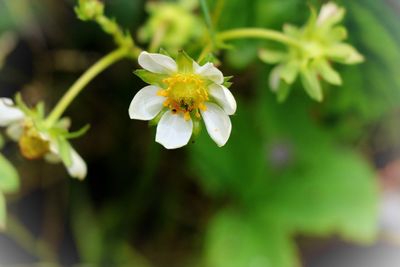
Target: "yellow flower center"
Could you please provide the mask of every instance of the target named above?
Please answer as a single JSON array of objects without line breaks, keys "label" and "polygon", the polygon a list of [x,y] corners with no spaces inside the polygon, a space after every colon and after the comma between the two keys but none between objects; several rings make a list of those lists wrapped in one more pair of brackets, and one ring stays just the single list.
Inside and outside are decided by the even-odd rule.
[{"label": "yellow flower center", "polygon": [[158,95],[166,97],[168,99],[164,102],[164,106],[168,107],[172,112],[177,113],[183,113],[186,120],[188,120],[191,118],[191,114],[193,111],[196,117],[200,118],[199,110],[207,110],[204,102],[209,99],[207,87],[204,80],[198,75],[194,74],[179,73],[170,77],[163,80],[163,81],[168,87],[159,91]]},{"label": "yellow flower center", "polygon": [[30,160],[39,159],[46,155],[50,150],[50,146],[48,141],[43,139],[38,132],[33,126],[25,126],[23,134],[20,139],[19,141],[19,145],[21,153],[24,157]]}]

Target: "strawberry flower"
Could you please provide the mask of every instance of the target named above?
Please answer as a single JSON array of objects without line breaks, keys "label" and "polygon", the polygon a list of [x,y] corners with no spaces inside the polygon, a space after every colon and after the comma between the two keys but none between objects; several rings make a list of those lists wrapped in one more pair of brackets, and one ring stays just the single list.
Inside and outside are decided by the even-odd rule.
[{"label": "strawberry flower", "polygon": [[44,122],[44,110],[43,105],[38,105],[36,109],[30,109],[25,106],[21,100],[17,101],[17,105],[15,105],[12,99],[6,98],[0,98],[0,127],[6,127],[6,132],[8,136],[19,144],[21,154],[26,158],[31,160],[45,158],[48,162],[55,163],[62,161],[66,167],[70,175],[75,178],[84,179],[87,173],[87,167],[84,161],[72,147],[66,139],[76,137],[84,133],[87,128],[75,133],[70,133],[66,130],[69,128],[69,120],[63,119],[58,122],[49,128]]},{"label": "strawberry flower", "polygon": [[134,97],[129,108],[129,115],[131,119],[146,120],[158,120],[156,135],[156,141],[168,149],[175,149],[185,146],[191,138],[193,132],[196,132],[202,119],[210,136],[220,147],[225,145],[230,135],[232,126],[229,116],[234,114],[236,110],[236,102],[228,87],[227,78],[211,63],[200,65],[183,52],[178,53],[177,62],[168,56],[161,54],[142,52],[139,57],[139,65],[144,68],[135,72],[141,79],[150,84],[139,91]]}]

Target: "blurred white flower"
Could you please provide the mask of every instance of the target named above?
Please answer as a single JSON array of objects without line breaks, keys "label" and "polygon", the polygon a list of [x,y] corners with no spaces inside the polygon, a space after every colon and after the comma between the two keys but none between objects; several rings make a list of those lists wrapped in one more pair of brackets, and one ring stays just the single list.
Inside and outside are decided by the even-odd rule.
[{"label": "blurred white flower", "polygon": [[317,20],[317,25],[321,25],[328,20],[335,17],[336,16],[341,13],[341,11],[339,7],[334,3],[333,2],[329,2],[321,7]]},{"label": "blurred white flower", "polygon": [[44,158],[52,163],[63,161],[70,175],[75,178],[84,179],[87,173],[87,167],[85,162],[62,136],[61,132],[65,133],[67,129],[57,128],[46,129],[45,127],[37,127],[39,122],[25,113],[21,108],[16,106],[12,100],[8,98],[0,98],[0,127],[7,127],[6,132],[11,139],[19,143],[21,154],[28,159],[35,159]]},{"label": "blurred white flower", "polygon": [[152,120],[161,115],[157,126],[156,141],[168,149],[175,149],[186,145],[190,139],[195,126],[203,118],[208,133],[218,146],[225,145],[230,135],[232,126],[229,116],[234,114],[236,110],[236,102],[231,92],[224,84],[224,75],[211,63],[207,63],[201,66],[182,52],[178,55],[177,61],[166,55],[142,52],[139,57],[139,64],[145,70],[139,70],[135,73],[150,85],[145,87],[136,94],[129,107],[129,114],[131,119],[146,120]]}]

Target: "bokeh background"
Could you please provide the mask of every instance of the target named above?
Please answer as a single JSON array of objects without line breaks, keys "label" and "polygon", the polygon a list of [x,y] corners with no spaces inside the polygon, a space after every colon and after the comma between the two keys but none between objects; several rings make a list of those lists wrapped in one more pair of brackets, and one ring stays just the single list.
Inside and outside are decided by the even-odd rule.
[{"label": "bokeh background", "polygon": [[[317,103],[309,99],[299,82],[286,102],[279,104],[267,85],[270,68],[257,58],[258,48],[272,45],[265,41],[248,40],[234,42],[235,48],[218,54],[224,75],[234,75],[232,90],[238,102],[238,112],[232,117],[233,127],[232,135],[226,147],[219,148],[212,142],[205,131],[194,142],[183,149],[168,151],[153,141],[155,129],[144,122],[129,120],[127,110],[132,97],[145,84],[132,74],[137,62],[125,60],[114,65],[94,80],[67,111],[75,130],[90,122],[91,130],[73,144],[90,166],[88,177],[82,182],[70,179],[61,165],[49,165],[42,161],[27,161],[21,157],[15,144],[8,141],[2,151],[18,169],[22,185],[18,193],[7,195],[9,221],[6,230],[0,236],[0,266],[122,266],[145,267],[314,267],[400,267],[400,26],[400,0],[357,0],[336,2],[347,9],[345,24],[349,31],[349,40],[366,58],[366,63],[355,66],[337,66],[344,80],[344,86],[335,87],[324,84],[325,102]],[[25,101],[32,105],[44,99],[49,110],[76,79],[100,57],[114,48],[112,40],[93,23],[85,23],[75,18],[73,0],[0,0],[0,97],[11,97],[20,91]],[[211,10],[222,7],[219,17],[218,30],[255,26],[281,30],[284,23],[303,25],[309,16],[309,5],[320,6],[324,1],[284,0],[227,0],[223,1],[209,1]],[[132,33],[144,49],[147,44],[149,14],[158,13],[160,1],[130,0],[106,0],[106,12]],[[198,43],[194,42],[200,27],[170,30],[182,39],[187,51],[195,50]],[[202,23],[202,15],[195,1],[181,1],[189,14]],[[175,46],[174,37],[165,46]]]}]

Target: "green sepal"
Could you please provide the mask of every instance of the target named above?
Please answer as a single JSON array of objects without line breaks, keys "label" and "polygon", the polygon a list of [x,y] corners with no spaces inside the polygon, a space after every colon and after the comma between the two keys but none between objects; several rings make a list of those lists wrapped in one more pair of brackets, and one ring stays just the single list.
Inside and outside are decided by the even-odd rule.
[{"label": "green sepal", "polygon": [[32,112],[27,106],[23,100],[22,99],[21,93],[19,91],[15,96],[15,103],[18,108],[26,114],[31,114]]},{"label": "green sepal", "polygon": [[345,40],[348,36],[348,32],[346,28],[342,26],[336,26],[330,30],[330,36],[333,40],[337,41],[341,41]]},{"label": "green sepal", "polygon": [[262,61],[269,64],[275,64],[284,61],[287,57],[287,53],[280,51],[273,50],[267,49],[261,49],[258,54],[261,61]]},{"label": "green sepal", "polygon": [[219,63],[218,57],[217,59],[214,55],[215,54],[209,53],[202,59],[202,60],[197,63],[202,66],[203,65],[209,62],[215,63],[213,64]]},{"label": "green sepal", "polygon": [[58,136],[57,138],[57,142],[59,153],[59,155],[64,164],[68,167],[71,166],[72,162],[71,153],[71,147],[68,141],[62,136]]},{"label": "green sepal", "polygon": [[149,125],[150,127],[155,126],[158,124],[161,118],[167,110],[165,109],[164,109],[160,111],[155,118],[149,121]]},{"label": "green sepal", "polygon": [[287,35],[291,37],[294,37],[299,38],[301,35],[302,34],[300,29],[296,26],[291,24],[284,24],[283,28],[283,32]]},{"label": "green sepal", "polygon": [[42,102],[40,102],[37,104],[35,109],[36,109],[38,117],[41,119],[44,119],[45,117],[45,106],[44,102],[40,101]]},{"label": "green sepal", "polygon": [[171,57],[171,56],[164,48],[160,48],[159,51],[160,54]]},{"label": "green sepal", "polygon": [[198,137],[202,130],[202,124],[200,119],[195,118],[195,119],[191,120],[193,121],[193,126],[192,139],[196,139]]},{"label": "green sepal", "polygon": [[7,217],[6,204],[5,198],[3,193],[0,190],[0,231],[5,230]]},{"label": "green sepal", "polygon": [[0,155],[0,190],[1,192],[10,193],[14,192],[18,189],[20,185],[18,172],[16,170],[12,164],[1,154]]},{"label": "green sepal", "polygon": [[224,79],[223,86],[227,87],[225,88],[230,88],[233,83],[229,81],[234,77],[232,76],[225,76]]},{"label": "green sepal", "polygon": [[135,70],[134,73],[136,75],[146,83],[160,87],[165,89],[168,86],[162,81],[166,78],[168,78],[168,75],[162,74],[153,73],[143,69],[137,69],[139,70]]},{"label": "green sepal", "polygon": [[84,126],[80,129],[76,131],[65,134],[64,133],[64,138],[69,139],[74,139],[82,136],[87,133],[90,128],[90,125],[88,124]]},{"label": "green sepal", "polygon": [[188,73],[192,73],[193,71],[193,61],[194,61],[185,51],[181,50],[178,53],[176,60],[179,72]]},{"label": "green sepal", "polygon": [[318,60],[313,64],[319,75],[326,81],[331,84],[336,85],[338,86],[342,84],[342,80],[339,73],[334,70],[329,63],[325,60]]},{"label": "green sepal", "polygon": [[296,79],[298,75],[299,71],[299,69],[298,62],[294,61],[290,61],[285,64],[282,64],[280,70],[280,77],[288,84],[292,84]]},{"label": "green sepal", "polygon": [[323,99],[322,89],[319,81],[318,78],[316,71],[311,69],[305,69],[301,71],[301,80],[304,88],[311,98],[319,102],[321,102]]},{"label": "green sepal", "polygon": [[364,57],[353,47],[351,45],[347,44],[340,43],[332,46],[326,51],[328,57],[334,61],[344,64],[356,64],[361,63],[364,61]]},{"label": "green sepal", "polygon": [[277,100],[279,103],[283,103],[287,98],[289,95],[291,90],[291,86],[283,80],[281,80],[279,84],[279,86],[276,92]]}]

